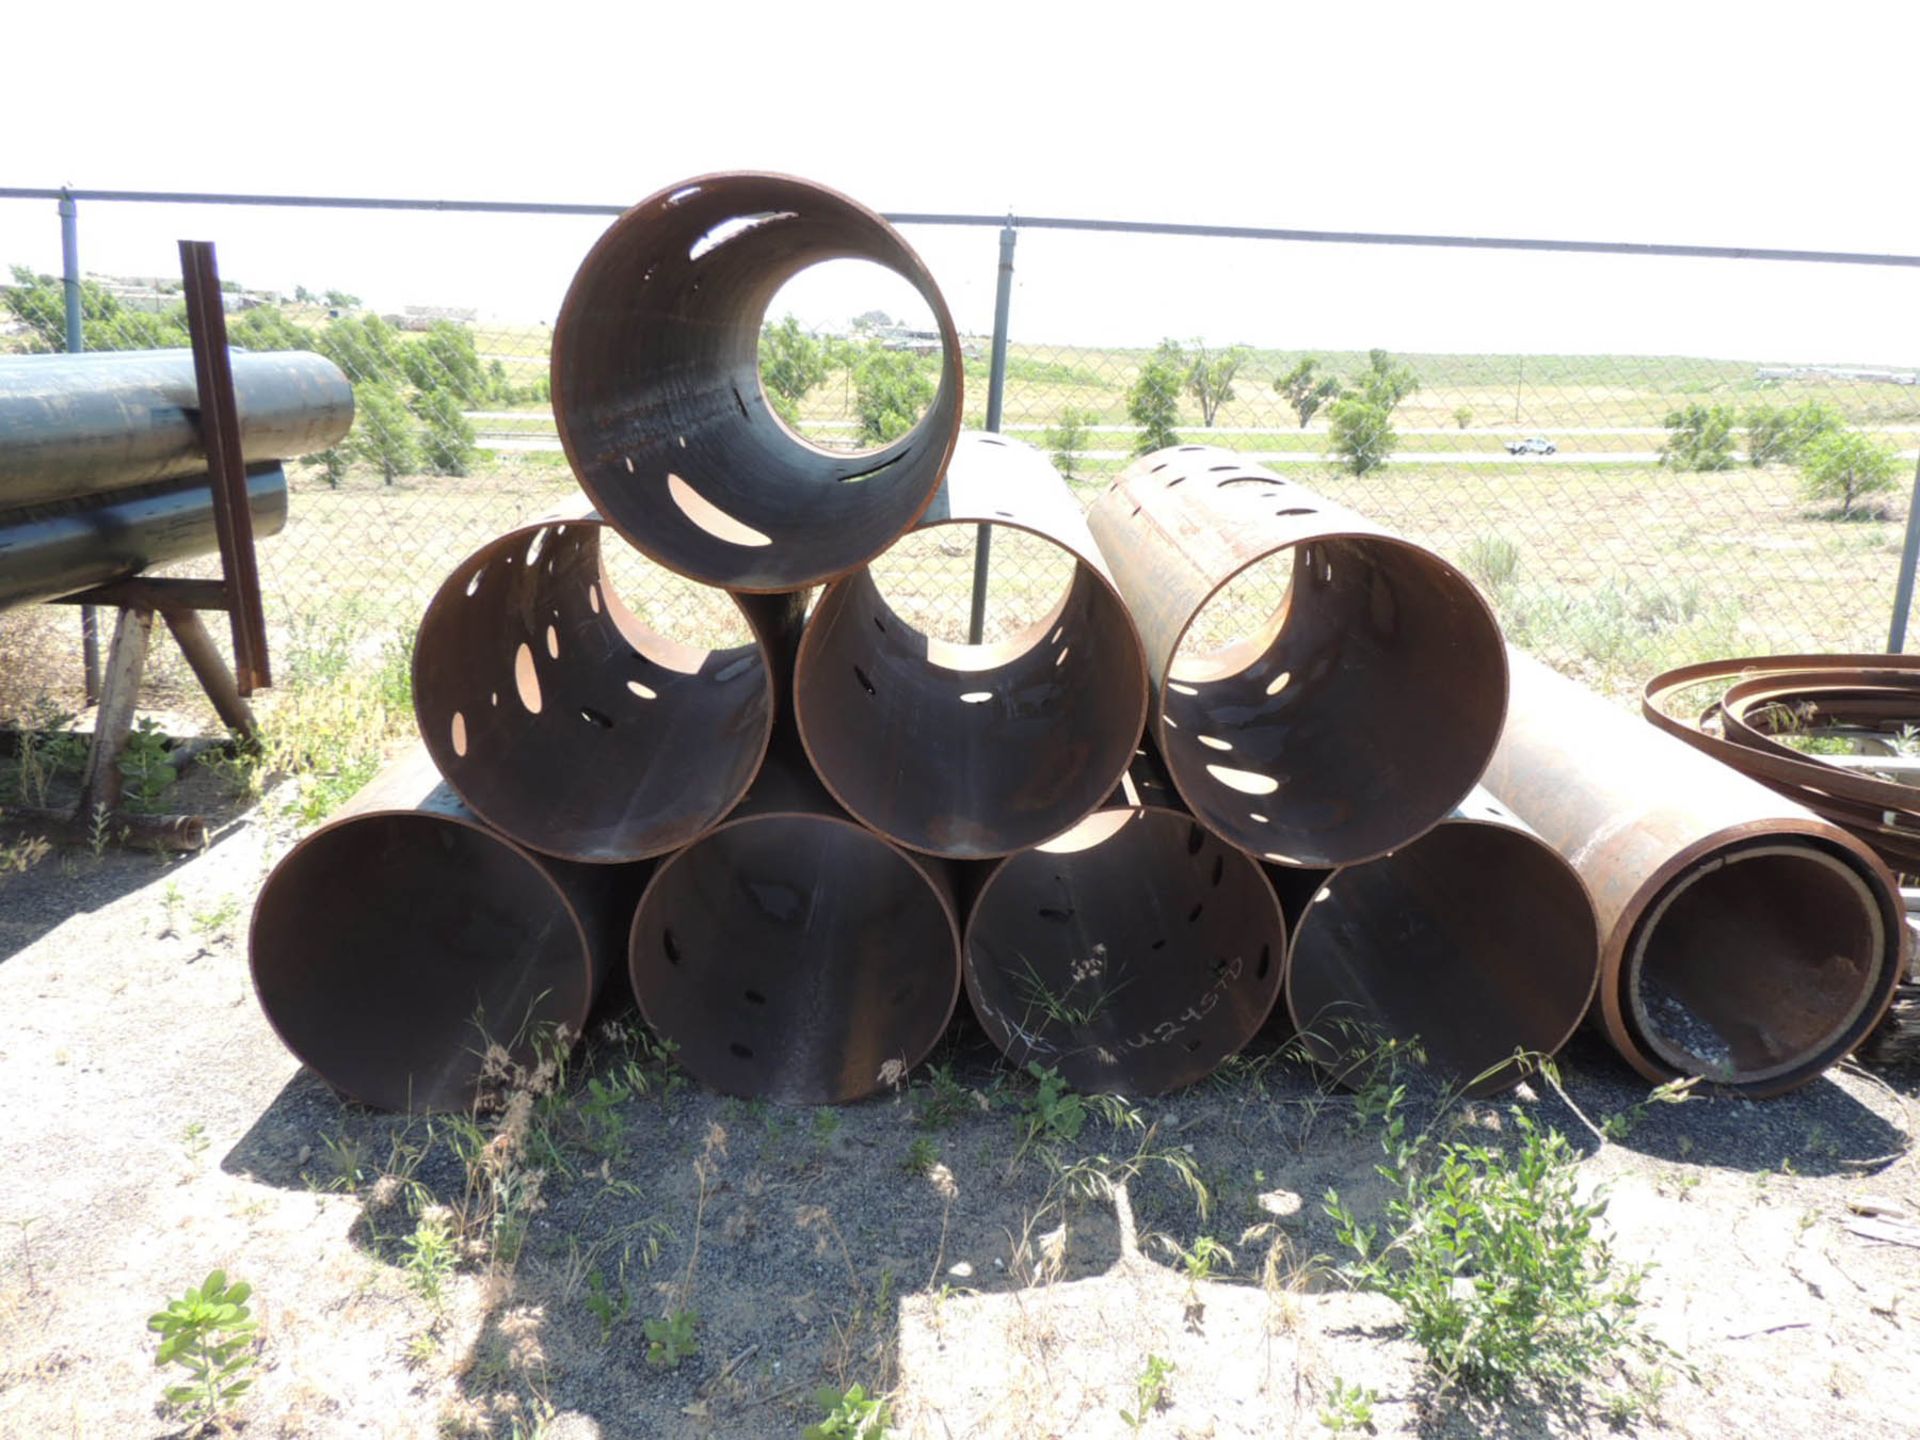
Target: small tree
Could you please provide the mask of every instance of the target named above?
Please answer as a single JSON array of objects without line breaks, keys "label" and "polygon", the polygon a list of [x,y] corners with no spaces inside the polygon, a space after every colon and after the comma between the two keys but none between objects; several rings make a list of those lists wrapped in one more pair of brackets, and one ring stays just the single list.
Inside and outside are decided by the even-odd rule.
[{"label": "small tree", "polygon": [[1692,404],[1666,415],[1664,422],[1670,436],[1661,451],[1661,463],[1671,469],[1687,471],[1717,471],[1732,468],[1732,432],[1734,413],[1730,407]]},{"label": "small tree", "polygon": [[469,474],[475,452],[475,432],[462,410],[458,397],[449,389],[442,388],[421,392],[416,398],[412,408],[423,424],[422,447],[425,469],[430,473],[457,476]]},{"label": "small tree", "polygon": [[[422,394],[448,392],[461,405],[474,404],[484,399],[489,387],[470,329],[446,320],[435,320],[423,338],[396,348],[403,373]],[[386,328],[375,316],[368,316],[364,319]]]},{"label": "small tree", "polygon": [[1167,338],[1143,363],[1129,392],[1128,416],[1142,430],[1134,454],[1144,454],[1179,444],[1179,438],[1172,427],[1177,423],[1179,398],[1186,385],[1189,368],[1181,346]]},{"label": "small tree", "polygon": [[1472,421],[1473,413],[1469,407],[1463,405],[1455,409],[1453,416],[1458,428],[1463,431],[1469,427]]},{"label": "small tree", "polygon": [[363,382],[390,384],[403,378],[405,372],[399,353],[399,341],[396,332],[377,315],[366,313],[338,318],[317,333],[316,348],[336,365],[357,385]]},{"label": "small tree", "polygon": [[917,424],[935,395],[935,384],[920,361],[910,353],[874,348],[857,365],[854,376],[856,413],[860,423],[860,438],[871,445],[883,445],[901,436]]},{"label": "small tree", "polygon": [[420,470],[420,457],[413,420],[400,396],[390,385],[375,380],[355,385],[356,422],[354,431],[348,442],[355,458],[378,469],[389,486],[398,475]]},{"label": "small tree", "polygon": [[1355,475],[1363,475],[1384,465],[1397,444],[1397,435],[1391,427],[1391,411],[1363,394],[1347,393],[1329,408],[1331,450],[1343,467]]},{"label": "small tree", "polygon": [[316,349],[312,333],[289,320],[278,306],[263,305],[244,312],[230,321],[228,328],[229,343],[234,347],[259,352]]},{"label": "small tree", "polygon": [[1749,409],[1744,416],[1748,439],[1747,449],[1750,463],[1756,467],[1773,462],[1790,463],[1798,462],[1811,442],[1823,434],[1844,427],[1844,419],[1835,409],[1817,400],[1808,400],[1795,407],[1758,406]]},{"label": "small tree", "polygon": [[1893,447],[1854,430],[1840,429],[1823,432],[1807,445],[1801,462],[1803,494],[1810,500],[1840,500],[1842,518],[1850,517],[1857,499],[1892,489],[1900,469],[1898,456]]},{"label": "small tree", "polygon": [[337,289],[330,289],[325,292],[325,301],[329,307],[345,310],[353,309],[360,304],[360,297]]},{"label": "small tree", "polygon": [[1340,394],[1340,383],[1331,376],[1316,375],[1317,363],[1314,357],[1306,357],[1274,382],[1274,389],[1285,396],[1298,417],[1300,428],[1304,429],[1322,406]]},{"label": "small tree", "polygon": [[1221,353],[1209,353],[1203,342],[1195,341],[1195,357],[1187,376],[1187,388],[1200,404],[1203,426],[1211,428],[1220,407],[1233,399],[1233,380],[1250,353],[1247,347],[1236,345]]},{"label": "small tree", "polygon": [[1087,447],[1087,426],[1094,417],[1073,407],[1066,407],[1060,412],[1056,424],[1046,430],[1043,441],[1055,465],[1067,480],[1077,479],[1081,452]]},{"label": "small tree", "polygon": [[1392,358],[1389,352],[1377,348],[1369,351],[1368,367],[1359,374],[1351,388],[1375,406],[1390,414],[1405,398],[1419,389],[1419,382],[1411,367]]},{"label": "small tree", "polygon": [[776,325],[763,326],[759,340],[759,367],[763,388],[777,413],[790,424],[797,421],[799,404],[806,394],[825,379],[828,368],[827,354],[821,344],[802,331],[796,318],[790,312]]}]

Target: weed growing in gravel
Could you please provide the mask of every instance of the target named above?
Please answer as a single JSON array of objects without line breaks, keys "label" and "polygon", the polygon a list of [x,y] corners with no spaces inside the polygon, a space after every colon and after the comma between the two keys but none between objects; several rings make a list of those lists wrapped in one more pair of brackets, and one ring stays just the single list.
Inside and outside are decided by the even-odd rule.
[{"label": "weed growing in gravel", "polygon": [[886,1440],[890,1419],[884,1399],[868,1394],[861,1384],[855,1383],[841,1392],[825,1386],[815,1392],[815,1402],[826,1412],[822,1420],[806,1427],[802,1433],[802,1440]]},{"label": "weed growing in gravel", "polygon": [[1122,1419],[1134,1433],[1138,1433],[1155,1412],[1166,1406],[1170,1379],[1176,1367],[1172,1363],[1157,1355],[1149,1354],[1142,1371],[1135,1379],[1136,1397],[1134,1411],[1119,1411]]},{"label": "weed growing in gravel", "polygon": [[252,1348],[257,1329],[246,1303],[252,1289],[245,1281],[229,1285],[223,1271],[214,1270],[198,1288],[191,1288],[148,1319],[148,1328],[161,1335],[155,1366],[178,1365],[188,1373],[188,1382],[166,1387],[165,1401],[199,1424],[221,1419],[252,1382],[243,1373],[257,1362]]},{"label": "weed growing in gravel", "polygon": [[910,1144],[902,1163],[902,1169],[910,1176],[920,1177],[928,1175],[940,1160],[939,1145],[929,1137],[917,1136]]},{"label": "weed growing in gravel", "polygon": [[1636,1311],[1643,1271],[1615,1273],[1610,1249],[1596,1229],[1606,1209],[1604,1198],[1580,1198],[1572,1151],[1562,1134],[1542,1131],[1517,1107],[1509,1111],[1520,1143],[1511,1157],[1469,1143],[1443,1143],[1428,1160],[1425,1134],[1408,1141],[1399,1115],[1389,1115],[1385,1144],[1389,1162],[1378,1169],[1395,1191],[1385,1206],[1392,1236],[1382,1244],[1376,1227],[1359,1222],[1335,1191],[1324,1202],[1339,1239],[1356,1257],[1343,1268],[1349,1282],[1393,1298],[1441,1383],[1499,1399],[1528,1386],[1550,1395],[1566,1392],[1634,1354],[1653,1359],[1665,1349],[1638,1327]]},{"label": "weed growing in gravel", "polygon": [[954,1077],[951,1065],[943,1063],[930,1068],[926,1085],[914,1087],[911,1093],[916,1125],[923,1129],[942,1129],[975,1112],[978,1106],[971,1091]]},{"label": "weed growing in gravel", "polygon": [[1340,1377],[1334,1377],[1327,1398],[1318,1413],[1319,1422],[1331,1435],[1340,1436],[1356,1430],[1374,1433],[1373,1408],[1380,1398],[1374,1390],[1351,1384]]},{"label": "weed growing in gravel", "polygon": [[649,1319],[643,1323],[643,1332],[648,1342],[646,1362],[650,1365],[671,1370],[676,1369],[683,1360],[698,1353],[699,1343],[695,1332],[699,1317],[693,1309],[675,1309],[656,1319]]},{"label": "weed growing in gravel", "polygon": [[451,1217],[444,1207],[432,1206],[417,1218],[413,1232],[402,1240],[403,1266],[409,1286],[437,1311],[443,1306],[445,1286],[453,1273],[457,1258],[456,1246],[451,1230]]},{"label": "weed growing in gravel", "polygon": [[1083,1096],[1071,1090],[1056,1070],[1030,1062],[1027,1068],[1037,1087],[1015,1122],[1020,1141],[1007,1172],[1013,1174],[1030,1151],[1052,1152],[1079,1139],[1089,1114],[1104,1118],[1113,1129],[1143,1129],[1141,1116],[1123,1097],[1107,1095]]},{"label": "weed growing in gravel", "polygon": [[171,761],[168,738],[156,720],[142,716],[129,733],[117,763],[123,780],[123,798],[128,808],[137,811],[154,810],[165,794],[176,782],[178,774]]}]

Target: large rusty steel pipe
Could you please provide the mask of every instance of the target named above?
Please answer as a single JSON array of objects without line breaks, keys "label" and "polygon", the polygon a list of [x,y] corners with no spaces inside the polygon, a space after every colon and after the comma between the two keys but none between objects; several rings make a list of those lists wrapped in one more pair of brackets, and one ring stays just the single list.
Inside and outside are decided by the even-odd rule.
[{"label": "large rusty steel pipe", "polygon": [[1148,701],[1146,666],[1139,637],[1069,488],[1045,457],[1029,446],[994,435],[968,434],[958,444],[942,490],[919,527],[959,526],[968,536],[981,524],[1017,529],[1052,543],[1075,562],[1067,589],[1051,612],[1011,639],[975,646],[952,644],[921,632],[887,603],[868,568],[827,586],[801,639],[795,679],[795,709],[801,736],[821,779],[847,811],[899,843],[931,854],[970,859],[1002,856],[1066,831],[1103,802],[1127,768],[1140,739]]},{"label": "large rusty steel pipe", "polygon": [[[1234,844],[1273,863],[1311,869],[1354,863],[1395,850],[1441,821],[1473,788],[1499,734],[1506,696],[1505,660],[1496,621],[1472,583],[1439,556],[1229,451],[1191,444],[1159,451],[1137,460],[1094,505],[1088,520],[1142,633],[1154,687],[1153,731],[1179,792],[1199,819]],[[1241,639],[1202,655],[1189,654],[1197,623],[1234,581],[1270,557],[1291,555],[1291,580],[1277,609],[1236,629]]]},{"label": "large rusty steel pipe", "polygon": [[1286,941],[1281,907],[1256,862],[1195,822],[1153,762],[1142,753],[1107,805],[1059,838],[1002,860],[983,881],[966,928],[964,979],[974,1010],[992,1040],[1017,1067],[1035,1063],[1057,1070],[1077,1090],[1142,1095],[1164,1093],[1204,1077],[1251,1040],[1272,1011],[1281,983]]},{"label": "large rusty steel pipe", "polygon": [[1552,1055],[1568,1040],[1588,1010],[1598,979],[1601,935],[1592,900],[1578,874],[1555,850],[1483,790],[1476,789],[1451,816],[1417,840],[1388,856],[1340,869],[1324,880],[1293,929],[1285,986],[1288,1009],[1305,1050],[1314,1060],[1344,1076],[1364,1077],[1382,1041],[1418,1042],[1433,1074],[1473,1095],[1492,1094],[1520,1082],[1528,1067],[1515,1054]]},{"label": "large rusty steel pipe", "polygon": [[1608,1038],[1637,1071],[1655,1082],[1691,1075],[1758,1098],[1810,1081],[1847,1053],[1872,1029],[1889,1002],[1903,965],[1906,928],[1894,879],[1871,852],[1846,832],[1514,651],[1508,720],[1484,783],[1489,790],[1569,860],[1592,892],[1604,937],[1596,1014]]},{"label": "large rusty steel pipe", "polygon": [[270,874],[258,897],[250,938],[250,973],[265,1016],[290,1050],[339,1092],[368,1105],[396,1111],[461,1111],[483,1099],[485,1055],[500,1046],[515,1066],[531,1069],[542,1032],[559,1024],[577,1039],[605,977],[617,963],[646,866],[574,866],[532,853],[483,826],[441,781],[423,747],[416,747],[377,776],[340,815],[302,840]]},{"label": "large rusty steel pipe", "polygon": [[[961,422],[963,370],[954,324],[929,271],[883,218],[832,190],[786,176],[742,172],[699,176],[645,199],[612,224],[582,262],[563,303],[552,345],[552,400],[560,438],[579,481],[608,520],[647,556],[691,578],[737,590],[782,592],[815,584],[867,562],[911,526],[932,499]],[[905,435],[870,454],[830,454],[796,437],[769,405],[759,378],[759,336],[769,303],[787,280],[817,262],[863,259],[892,270],[916,290],[932,312],[943,347],[939,385],[925,416]]]},{"label": "large rusty steel pipe", "polygon": [[[85,506],[37,507],[0,515],[0,609],[64,597],[117,580],[130,578],[153,566],[217,551],[213,494],[209,479],[203,475],[130,490],[104,493]],[[280,534],[288,518],[287,477],[278,463],[248,467],[247,484],[255,537]]]},{"label": "large rusty steel pipe", "polygon": [[805,1104],[834,1104],[852,1100],[894,1084],[933,1047],[951,1016],[959,990],[959,942],[952,875],[942,862],[918,860],[845,816],[811,775],[797,744],[783,732],[777,737],[754,787],[735,812],[710,834],[660,863],[634,915],[629,950],[630,976],[642,1016],[654,1030],[677,1045],[676,1059],[701,1082],[723,1094]]},{"label": "large rusty steel pipe", "polygon": [[737,597],[758,638],[754,644],[711,650],[677,642],[640,623],[608,582],[601,552],[604,527],[599,518],[582,514],[529,523],[485,545],[455,568],[431,601],[418,632],[413,658],[414,702],[420,733],[447,782],[480,817],[520,843],[571,860],[610,864],[655,856],[687,844],[722,819],[743,797],[765,753],[775,714],[775,650],[788,646],[801,617],[799,595]]},{"label": "large rusty steel pipe", "polygon": [[[200,440],[199,403],[192,351],[173,350],[0,357],[0,511],[35,505],[76,502],[99,493],[202,474],[209,466]],[[354,397],[348,380],[332,362],[313,352],[232,353],[231,362],[243,457],[249,465],[292,458],[327,449],[345,437],[354,421]]]}]

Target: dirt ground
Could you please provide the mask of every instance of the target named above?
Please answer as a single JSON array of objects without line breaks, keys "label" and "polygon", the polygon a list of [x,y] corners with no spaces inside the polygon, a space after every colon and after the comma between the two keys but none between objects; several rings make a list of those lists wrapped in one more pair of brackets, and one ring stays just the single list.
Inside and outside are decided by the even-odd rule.
[{"label": "dirt ground", "polygon": [[[187,1426],[164,1412],[147,1317],[217,1266],[255,1286],[261,1362],[231,1426],[251,1436],[794,1436],[821,1416],[813,1391],[857,1383],[890,1396],[894,1434],[915,1437],[1128,1435],[1206,1437],[1332,1434],[1334,1386],[1371,1393],[1373,1434],[1433,1436],[1607,1434],[1604,1404],[1490,1407],[1437,1391],[1388,1300],[1349,1291],[1324,1261],[1339,1248],[1320,1202],[1335,1187],[1364,1213],[1380,1205],[1378,1124],[1264,1040],[1206,1084],[1137,1106],[1142,1132],[1090,1115],[1075,1141],[1018,1153],[1034,1086],[1000,1066],[977,1030],[961,1024],[895,1094],[828,1112],[743,1103],[706,1094],[636,1044],[633,1021],[605,1023],[574,1061],[517,1266],[464,1259],[434,1300],[420,1279],[392,1174],[455,1206],[464,1185],[448,1122],[382,1116],[343,1103],[281,1048],[250,993],[243,938],[258,884],[290,837],[254,816],[228,825],[203,855],[171,863],[117,850],[63,852],[0,885],[0,1091],[7,1099],[0,1184],[0,1435],[177,1436]],[[1565,1093],[1589,1121],[1619,1115],[1606,1142],[1546,1086],[1468,1113],[1474,1132],[1498,1140],[1516,1103],[1574,1140],[1585,1181],[1606,1186],[1616,1262],[1646,1266],[1644,1321],[1678,1353],[1655,1404],[1612,1419],[1649,1434],[1911,1436],[1920,1376],[1920,1250],[1861,1233],[1920,1215],[1920,1163],[1913,1146],[1920,1075],[1843,1070],[1770,1103],[1707,1099],[1635,1111],[1646,1090],[1599,1042],[1581,1037],[1565,1058]],[[647,1363],[647,1323],[676,1308],[697,1311],[696,1351],[671,1368]],[[1076,1195],[1058,1172],[1079,1161],[1125,1182],[1118,1194]],[[1176,1262],[1204,1233],[1233,1254],[1198,1279]],[[1137,1413],[1149,1356],[1168,1363],[1159,1404]],[[594,1105],[585,1082],[623,1073],[639,1086]],[[1211,1205],[1202,1216],[1178,1168],[1205,1184]]]}]

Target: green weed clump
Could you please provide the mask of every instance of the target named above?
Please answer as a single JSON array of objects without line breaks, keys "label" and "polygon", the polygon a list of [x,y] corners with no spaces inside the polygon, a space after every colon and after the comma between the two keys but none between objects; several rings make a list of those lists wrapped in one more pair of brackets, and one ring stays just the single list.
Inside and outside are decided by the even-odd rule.
[{"label": "green weed clump", "polygon": [[162,1336],[155,1366],[178,1365],[187,1372],[187,1382],[166,1387],[165,1401],[198,1423],[220,1420],[252,1383],[243,1373],[257,1362],[252,1348],[257,1328],[246,1303],[252,1289],[245,1281],[229,1285],[223,1271],[215,1270],[203,1282],[148,1319],[148,1327]]},{"label": "green weed clump", "polygon": [[1443,1143],[1426,1161],[1422,1137],[1407,1141],[1399,1127],[1389,1127],[1388,1162],[1378,1169],[1395,1191],[1385,1206],[1388,1239],[1373,1225],[1362,1224],[1334,1191],[1324,1202],[1341,1244],[1354,1253],[1342,1272],[1351,1284],[1386,1295],[1403,1310],[1408,1331],[1441,1381],[1481,1396],[1501,1399],[1523,1390],[1560,1396],[1613,1369],[1630,1354],[1652,1359],[1667,1352],[1637,1324],[1641,1269],[1617,1269],[1600,1226],[1607,1202],[1579,1195],[1575,1160],[1564,1135],[1540,1129],[1518,1108],[1509,1111],[1520,1142],[1511,1156],[1471,1143]]}]

